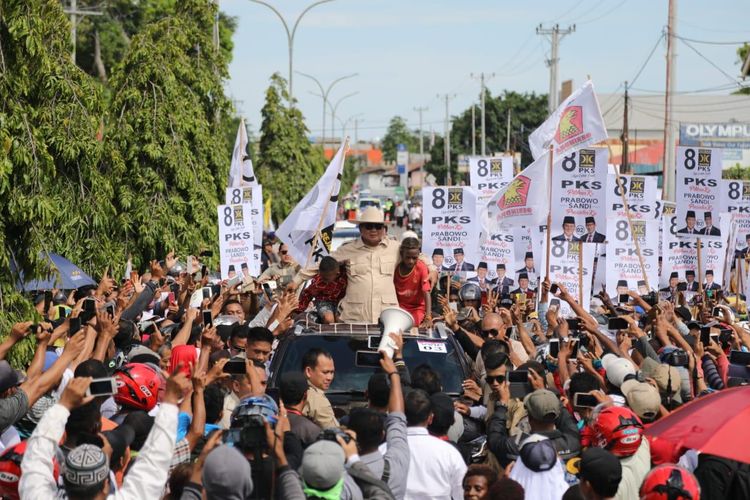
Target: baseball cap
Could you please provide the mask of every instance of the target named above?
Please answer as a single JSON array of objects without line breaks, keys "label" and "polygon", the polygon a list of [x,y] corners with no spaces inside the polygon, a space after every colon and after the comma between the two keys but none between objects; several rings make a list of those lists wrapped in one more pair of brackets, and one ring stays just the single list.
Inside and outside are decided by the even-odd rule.
[{"label": "baseball cap", "polygon": [[615,496],[620,482],[622,478],[622,466],[619,459],[614,455],[605,449],[597,447],[590,447],[582,453],[579,466],[580,470],[578,476],[590,483],[597,494],[604,497],[611,497]]},{"label": "baseball cap", "polygon": [[210,452],[206,458],[202,474],[202,481],[208,498],[220,498],[224,499],[241,498],[250,498],[253,491],[252,470],[249,462],[237,449],[226,445],[221,445]]},{"label": "baseball cap", "polygon": [[538,389],[527,395],[524,399],[524,406],[529,416],[535,420],[542,422],[551,422],[555,420],[559,417],[561,404],[556,395],[551,391],[544,389]]},{"label": "baseball cap", "polygon": [[104,482],[109,476],[109,467],[107,458],[102,449],[94,445],[88,444],[78,446],[68,453],[65,459],[63,476],[66,484],[73,485],[79,487],[90,487]]},{"label": "baseball cap", "polygon": [[602,365],[606,372],[606,377],[611,384],[617,387],[621,386],[627,375],[633,375],[636,373],[635,368],[631,362],[625,359],[610,353],[606,355],[602,358]]},{"label": "baseball cap", "polygon": [[334,487],[341,479],[344,473],[345,455],[343,450],[339,444],[326,440],[321,440],[312,444],[304,451],[301,468],[301,474],[305,484],[317,490],[326,491]]},{"label": "baseball cap", "polygon": [[25,380],[25,377],[19,372],[11,367],[9,363],[5,360],[0,360],[0,393],[19,385]]},{"label": "baseball cap", "polygon": [[553,443],[545,436],[538,434],[532,434],[521,443],[520,456],[523,463],[526,467],[534,472],[542,472],[552,469],[558,460],[558,455]]},{"label": "baseball cap", "polygon": [[627,401],[628,406],[642,419],[649,421],[653,420],[659,412],[661,402],[661,398],[658,390],[649,383],[639,382],[633,378],[624,382],[621,386],[621,390]]}]

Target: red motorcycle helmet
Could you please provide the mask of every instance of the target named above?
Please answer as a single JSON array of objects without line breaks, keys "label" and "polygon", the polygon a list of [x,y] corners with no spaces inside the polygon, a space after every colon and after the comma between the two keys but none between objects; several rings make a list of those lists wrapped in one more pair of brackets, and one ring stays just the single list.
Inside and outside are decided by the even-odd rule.
[{"label": "red motorcycle helmet", "polygon": [[700,500],[700,486],[698,481],[693,474],[681,467],[673,464],[663,464],[651,470],[644,480],[640,489],[640,500]]},{"label": "red motorcycle helmet", "polygon": [[633,455],[641,445],[643,434],[643,426],[637,415],[628,408],[611,406],[598,411],[594,416],[592,427],[595,433],[595,441],[597,445],[609,451],[618,457],[628,457]]},{"label": "red motorcycle helmet", "polygon": [[[0,457],[0,497],[12,500],[19,500],[20,496],[18,491],[18,487],[21,475],[21,464],[26,448],[27,441],[23,441],[5,450]],[[53,475],[56,483],[59,477],[60,468],[57,460],[53,456]]]},{"label": "red motorcycle helmet", "polygon": [[117,392],[114,396],[115,401],[119,404],[129,409],[142,410],[147,412],[154,408],[158,400],[159,382],[159,377],[155,370],[146,364],[138,363],[129,363],[115,372],[115,376],[117,385]]}]

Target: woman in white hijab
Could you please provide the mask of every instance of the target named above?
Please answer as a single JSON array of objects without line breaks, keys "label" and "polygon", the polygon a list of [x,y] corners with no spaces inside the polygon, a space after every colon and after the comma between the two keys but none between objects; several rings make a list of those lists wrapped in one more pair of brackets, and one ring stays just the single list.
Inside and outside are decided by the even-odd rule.
[{"label": "woman in white hijab", "polygon": [[510,478],[520,483],[524,490],[526,498],[537,500],[560,500],[569,487],[565,480],[564,472],[553,443],[547,437],[535,433],[522,442],[519,458],[512,467]]}]

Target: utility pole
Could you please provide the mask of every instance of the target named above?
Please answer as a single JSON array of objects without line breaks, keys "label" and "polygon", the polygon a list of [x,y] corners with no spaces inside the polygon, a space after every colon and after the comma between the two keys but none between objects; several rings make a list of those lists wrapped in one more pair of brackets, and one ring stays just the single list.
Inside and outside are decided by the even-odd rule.
[{"label": "utility pole", "polygon": [[559,25],[555,24],[552,28],[544,29],[541,24],[536,29],[536,34],[548,36],[551,44],[550,58],[545,61],[550,70],[550,86],[548,100],[548,110],[550,114],[556,109],[559,104],[558,99],[558,65],[559,61],[558,52],[560,41],[567,35],[575,32],[576,26],[574,25],[564,29],[560,29]]},{"label": "utility pole", "polygon": [[452,183],[451,172],[450,145],[450,124],[449,103],[450,99],[454,98],[457,94],[446,94],[442,95],[438,94],[437,98],[443,98],[445,102],[444,140],[444,153],[446,168],[446,185],[450,187]]},{"label": "utility pole", "polygon": [[674,152],[675,142],[672,116],[673,108],[673,98],[676,66],[675,41],[675,32],[676,0],[669,0],[668,14],[667,37],[665,109],[664,124],[664,144],[662,178],[663,199],[673,201],[675,193],[674,178],[675,174],[674,165]]},{"label": "utility pole", "polygon": [[418,112],[419,116],[419,133],[420,155],[424,154],[423,128],[423,112],[428,110],[428,107],[424,106],[425,107],[413,107],[414,111]]},{"label": "utility pole", "polygon": [[365,120],[361,118],[355,118],[354,121],[354,144],[358,144],[358,132],[359,124]]},{"label": "utility pole", "polygon": [[485,111],[485,97],[486,91],[485,82],[495,76],[494,72],[486,76],[483,72],[478,75],[470,74],[471,77],[480,80],[480,93],[481,135],[481,155],[486,156],[486,134]]},{"label": "utility pole", "polygon": [[476,106],[473,102],[471,108],[471,118],[472,124],[471,122],[472,144],[472,156],[476,156],[476,142],[475,119],[475,110]]},{"label": "utility pole", "polygon": [[309,74],[298,71],[295,72],[310,79],[317,84],[321,92],[320,96],[323,100],[322,126],[321,131],[321,142],[323,150],[325,151],[326,114],[329,103],[328,97],[334,85],[343,80],[357,76],[358,73],[349,74],[338,78],[332,81],[326,89],[324,89],[323,84],[315,77]]},{"label": "utility pole", "polygon": [[506,154],[510,151],[511,121],[512,112],[512,108],[509,107],[508,112],[506,130]]},{"label": "utility pole", "polygon": [[84,10],[78,10],[77,5],[77,0],[70,0],[70,7],[65,9],[64,12],[70,16],[71,28],[72,60],[75,65],[76,60],[76,46],[77,32],[78,16],[100,16],[104,14],[98,11]]},{"label": "utility pole", "polygon": [[621,137],[622,145],[622,151],[620,172],[625,174],[629,173],[629,147],[628,124],[628,108],[629,104],[628,91],[628,81],[625,82],[624,105],[623,128]]}]

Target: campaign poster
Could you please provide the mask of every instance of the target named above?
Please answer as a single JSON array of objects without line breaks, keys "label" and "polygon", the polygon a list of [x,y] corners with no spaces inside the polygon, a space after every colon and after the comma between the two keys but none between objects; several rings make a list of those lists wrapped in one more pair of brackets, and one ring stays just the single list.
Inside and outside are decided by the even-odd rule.
[{"label": "campaign poster", "polygon": [[226,189],[225,198],[225,204],[230,205],[243,204],[248,203],[251,207],[254,249],[253,250],[253,266],[249,271],[252,276],[256,276],[260,275],[263,233],[263,205],[262,186],[258,185],[246,186],[230,187]]},{"label": "campaign poster", "polygon": [[219,205],[217,209],[219,232],[219,242],[221,273],[222,279],[231,279],[239,273],[247,275],[253,264],[253,233],[251,204],[244,203],[233,205]]},{"label": "campaign poster", "polygon": [[515,258],[516,258],[514,274],[513,278],[517,280],[519,274],[524,272],[528,275],[530,283],[536,288],[536,284],[543,278],[545,267],[546,226],[535,226],[531,227],[521,227],[513,229],[515,233],[521,236],[517,238]]},{"label": "campaign poster", "polygon": [[477,203],[481,206],[486,206],[492,197],[500,190],[507,186],[513,178],[513,158],[510,156],[501,156],[497,157],[469,157],[470,181],[471,187],[475,190],[477,197]]},{"label": "campaign poster", "polygon": [[[594,267],[595,245],[579,242],[553,241],[550,248],[550,282],[563,285],[577,302],[581,297],[580,285],[582,285],[582,301],[581,306],[588,311],[590,307],[591,290]],[[576,315],[566,301],[560,301],[560,311],[563,317],[570,317]],[[550,293],[548,301],[554,298]],[[582,280],[579,278],[582,271]]]},{"label": "campaign poster", "polygon": [[495,280],[500,273],[507,286],[507,279],[514,280],[513,276],[516,262],[515,251],[516,246],[515,241],[515,236],[513,231],[498,233],[490,233],[480,247],[481,254],[480,261],[487,264],[487,277],[491,280]]},{"label": "campaign poster", "polygon": [[[609,237],[606,264],[607,269],[606,273],[607,291],[612,298],[631,290],[644,294],[655,288],[658,282],[658,254],[657,245],[659,220],[632,220],[632,232],[627,218],[609,218],[607,229]],[[637,249],[633,239],[632,233],[635,233],[639,245],[648,284],[644,282],[641,264],[639,260]]]},{"label": "campaign poster", "polygon": [[552,185],[552,222],[553,239],[574,241],[578,239],[592,243],[604,243],[606,226],[605,216],[608,150],[591,148],[574,151],[564,157],[559,157],[553,166]]},{"label": "campaign poster", "polygon": [[657,178],[652,176],[620,175],[619,179],[615,174],[607,174],[606,213],[608,218],[626,218],[627,214],[623,200],[623,193],[629,210],[631,219],[640,220],[657,219],[657,206],[655,202],[657,198]]},{"label": "campaign poster", "polygon": [[676,159],[676,212],[678,227],[676,236],[693,239],[700,235],[720,236],[720,231],[718,217],[721,207],[720,199],[721,193],[722,159],[722,149],[679,146],[677,150]]},{"label": "campaign poster", "polygon": [[750,181],[744,180],[721,180],[721,190],[722,214],[726,212],[736,224],[737,229],[735,238],[733,238],[735,250],[740,251],[750,246]]},{"label": "campaign poster", "polygon": [[660,208],[659,207],[660,215],[660,220],[663,221],[659,225],[659,247],[658,245],[660,259],[663,255],[662,253],[664,244],[664,229],[665,225],[663,222],[667,218],[671,226],[672,223],[674,214],[675,214],[675,203],[669,201],[657,200],[657,204]]},{"label": "campaign poster", "polygon": [[480,228],[477,218],[476,194],[471,187],[424,187],[423,192],[423,206],[422,251],[428,255],[433,255],[442,253],[442,270],[463,273],[475,272],[480,257],[478,244]]}]

